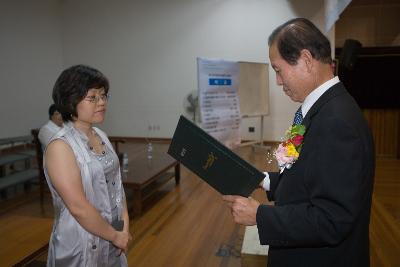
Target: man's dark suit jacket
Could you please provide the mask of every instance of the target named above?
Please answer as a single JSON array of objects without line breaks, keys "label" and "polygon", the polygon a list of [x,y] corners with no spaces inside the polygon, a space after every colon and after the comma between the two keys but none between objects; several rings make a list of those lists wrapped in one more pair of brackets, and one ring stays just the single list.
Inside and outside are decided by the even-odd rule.
[{"label": "man's dark suit jacket", "polygon": [[260,205],[257,211],[257,224],[261,244],[269,244],[268,267],[301,266],[310,267],[335,266],[346,267],[369,266],[369,225],[375,161],[372,136],[362,113],[354,100],[345,89],[342,83],[338,83],[326,91],[311,108],[302,122],[306,127],[303,146],[299,158],[290,169],[286,169],[281,173],[270,173],[270,191],[266,193],[270,200],[275,201],[275,206]]}]

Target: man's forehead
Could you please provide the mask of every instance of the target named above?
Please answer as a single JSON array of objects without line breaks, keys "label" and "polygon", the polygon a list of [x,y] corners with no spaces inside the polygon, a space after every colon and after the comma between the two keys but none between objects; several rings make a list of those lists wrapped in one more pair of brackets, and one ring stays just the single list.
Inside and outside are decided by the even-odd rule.
[{"label": "man's forehead", "polygon": [[280,58],[280,54],[279,54],[277,49],[274,47],[270,47],[269,54],[270,62],[272,67],[276,67],[276,63],[277,63],[276,61]]}]

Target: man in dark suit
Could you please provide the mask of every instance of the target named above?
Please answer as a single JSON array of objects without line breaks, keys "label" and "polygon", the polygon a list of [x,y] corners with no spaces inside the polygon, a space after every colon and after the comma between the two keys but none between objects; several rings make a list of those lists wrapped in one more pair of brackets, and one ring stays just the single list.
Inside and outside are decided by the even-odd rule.
[{"label": "man in dark suit", "polygon": [[235,222],[246,225],[257,225],[261,244],[269,245],[268,266],[304,266],[308,267],[335,266],[345,267],[369,266],[369,226],[374,169],[374,156],[372,136],[363,115],[355,101],[348,93],[339,79],[332,74],[330,42],[309,20],[299,18],[291,20],[280,26],[269,37],[269,51],[270,63],[276,73],[277,84],[283,86],[283,90],[293,101],[302,103],[295,121],[305,126],[303,145],[298,158],[292,165],[281,166],[280,172],[269,173],[262,186],[267,190],[267,196],[275,205],[261,205],[255,199],[236,196],[223,196],[224,200],[230,205]]}]

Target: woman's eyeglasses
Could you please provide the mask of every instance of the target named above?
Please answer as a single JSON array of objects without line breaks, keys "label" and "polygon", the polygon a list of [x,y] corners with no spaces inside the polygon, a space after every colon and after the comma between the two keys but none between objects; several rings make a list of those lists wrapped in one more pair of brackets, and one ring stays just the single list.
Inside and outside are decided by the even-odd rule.
[{"label": "woman's eyeglasses", "polygon": [[85,97],[85,100],[88,101],[92,103],[96,103],[97,104],[101,99],[103,102],[107,102],[109,100],[110,96],[109,94],[104,94],[100,95],[94,95]]}]

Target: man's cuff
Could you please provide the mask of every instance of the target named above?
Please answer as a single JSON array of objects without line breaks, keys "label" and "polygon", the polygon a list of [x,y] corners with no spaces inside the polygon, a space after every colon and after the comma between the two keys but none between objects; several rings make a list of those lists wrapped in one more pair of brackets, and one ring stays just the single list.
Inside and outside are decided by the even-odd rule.
[{"label": "man's cuff", "polygon": [[265,176],[266,175],[263,181],[263,185],[261,186],[263,187],[265,191],[269,191],[270,189],[270,180],[268,172],[264,172]]}]

